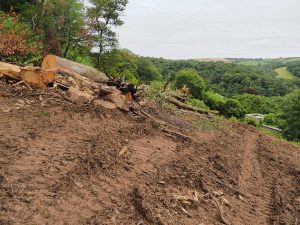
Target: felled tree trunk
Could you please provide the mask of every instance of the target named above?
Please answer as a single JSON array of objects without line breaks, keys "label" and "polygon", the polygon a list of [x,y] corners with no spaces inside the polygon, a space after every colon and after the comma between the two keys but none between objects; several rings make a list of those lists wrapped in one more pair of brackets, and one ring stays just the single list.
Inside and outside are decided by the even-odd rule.
[{"label": "felled tree trunk", "polygon": [[24,81],[29,85],[34,88],[41,88],[43,89],[47,87],[47,85],[55,81],[56,77],[56,73],[52,71],[47,71],[40,68],[30,67],[24,67],[26,68],[21,68],[20,77],[20,79]]},{"label": "felled tree trunk", "polygon": [[94,68],[63,58],[53,55],[47,55],[44,59],[42,64],[42,68],[44,69],[63,68],[81,75],[90,79],[97,82],[108,80],[107,76],[102,72],[101,72]]},{"label": "felled tree trunk", "polygon": [[20,67],[15,65],[2,62],[0,62],[0,74],[4,74],[2,75],[7,76],[14,79],[20,80],[20,75],[21,69]]},{"label": "felled tree trunk", "polygon": [[197,112],[203,114],[208,114],[208,111],[197,108],[187,105],[172,97],[166,97],[166,100],[170,103],[174,104],[176,106],[181,109],[185,109],[191,111]]}]

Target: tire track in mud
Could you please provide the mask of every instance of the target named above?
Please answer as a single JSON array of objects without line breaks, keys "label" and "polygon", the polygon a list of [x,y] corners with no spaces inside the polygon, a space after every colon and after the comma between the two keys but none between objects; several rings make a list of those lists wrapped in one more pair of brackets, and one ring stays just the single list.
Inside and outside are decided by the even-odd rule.
[{"label": "tire track in mud", "polygon": [[257,136],[249,132],[246,136],[245,144],[243,150],[244,154],[240,172],[238,180],[240,190],[248,194],[248,197],[245,201],[240,211],[240,216],[243,222],[243,224],[250,225],[256,224],[257,225],[261,224],[262,225],[270,224],[270,219],[272,215],[272,184],[269,184],[268,180],[265,179],[263,175],[262,168],[258,159],[257,150],[258,152]]}]

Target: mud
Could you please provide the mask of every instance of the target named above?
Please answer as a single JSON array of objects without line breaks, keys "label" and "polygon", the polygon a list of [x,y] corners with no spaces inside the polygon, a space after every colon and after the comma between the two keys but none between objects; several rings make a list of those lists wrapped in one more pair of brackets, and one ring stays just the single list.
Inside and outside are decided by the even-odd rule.
[{"label": "mud", "polygon": [[[199,225],[222,224],[219,211],[203,184],[208,187],[218,201],[224,217],[232,224],[288,224],[299,224],[300,218],[300,148],[285,142],[263,135],[253,128],[243,125],[225,121],[214,127],[204,125],[211,124],[214,119],[203,116],[181,112],[180,119],[152,107],[145,110],[153,116],[166,121],[192,139],[188,141],[165,133],[152,121],[133,114],[125,114],[119,111],[107,112],[88,106],[79,106],[56,100],[46,94],[42,99],[38,96],[26,96],[10,92],[4,82],[0,85],[0,224],[140,224],[184,224]],[[199,123],[204,126],[196,127]]]}]

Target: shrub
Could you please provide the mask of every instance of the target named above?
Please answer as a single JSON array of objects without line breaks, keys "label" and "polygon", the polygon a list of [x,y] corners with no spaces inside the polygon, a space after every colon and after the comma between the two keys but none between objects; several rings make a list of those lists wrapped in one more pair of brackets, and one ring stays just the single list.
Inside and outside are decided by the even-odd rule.
[{"label": "shrub", "polygon": [[264,122],[265,124],[273,126],[280,127],[283,125],[283,121],[280,117],[282,116],[279,114],[271,113],[266,115],[265,114]]},{"label": "shrub", "polygon": [[234,116],[235,117],[239,119],[243,117],[244,117],[245,113],[245,109],[243,107],[237,100],[233,99],[227,99],[225,103],[222,106],[220,110],[220,113],[226,117],[229,118]]},{"label": "shrub", "polygon": [[209,92],[205,92],[203,96],[203,99],[206,105],[210,107],[212,109],[216,110],[220,110],[225,103],[226,101],[226,99],[221,95],[220,94],[208,91]]},{"label": "shrub", "polygon": [[175,83],[176,88],[181,88],[185,85],[187,85],[190,90],[190,94],[195,98],[200,99],[202,99],[202,97],[205,87],[206,86],[205,81],[198,73],[195,69],[189,69],[191,68],[187,69],[184,69],[180,71],[176,74]]},{"label": "shrub", "polygon": [[245,119],[244,121],[248,124],[254,126],[255,127],[259,127],[260,125],[260,123],[252,119]]},{"label": "shrub", "polygon": [[0,17],[0,60],[5,61],[14,62],[22,65],[32,63],[37,64],[41,60],[41,56],[40,51],[42,46],[36,35],[31,32],[30,28],[27,24],[19,22],[19,17],[11,17],[7,15],[1,14]]},{"label": "shrub", "polygon": [[165,97],[165,93],[163,92],[163,88],[164,84],[162,82],[158,81],[154,81],[149,85],[147,86],[145,91],[146,95],[152,99],[157,103],[160,108],[163,108],[166,103]]},{"label": "shrub", "polygon": [[193,106],[197,108],[204,109],[208,109],[208,108],[202,100],[201,102],[201,100],[190,97],[189,97],[187,101],[187,104]]}]

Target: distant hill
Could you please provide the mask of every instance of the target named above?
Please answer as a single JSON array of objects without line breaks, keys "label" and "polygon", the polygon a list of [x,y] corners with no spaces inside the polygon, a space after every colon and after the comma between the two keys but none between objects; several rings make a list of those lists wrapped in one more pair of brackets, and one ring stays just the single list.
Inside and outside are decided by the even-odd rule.
[{"label": "distant hill", "polygon": [[300,57],[289,57],[285,58],[199,58],[195,59],[196,61],[205,62],[218,62],[231,63],[235,63],[245,65],[256,66],[260,65],[264,65],[274,63],[284,63],[300,61]]},{"label": "distant hill", "polygon": [[226,58],[197,58],[199,59],[194,59],[201,62],[221,62],[228,63],[232,63],[232,61]]}]

